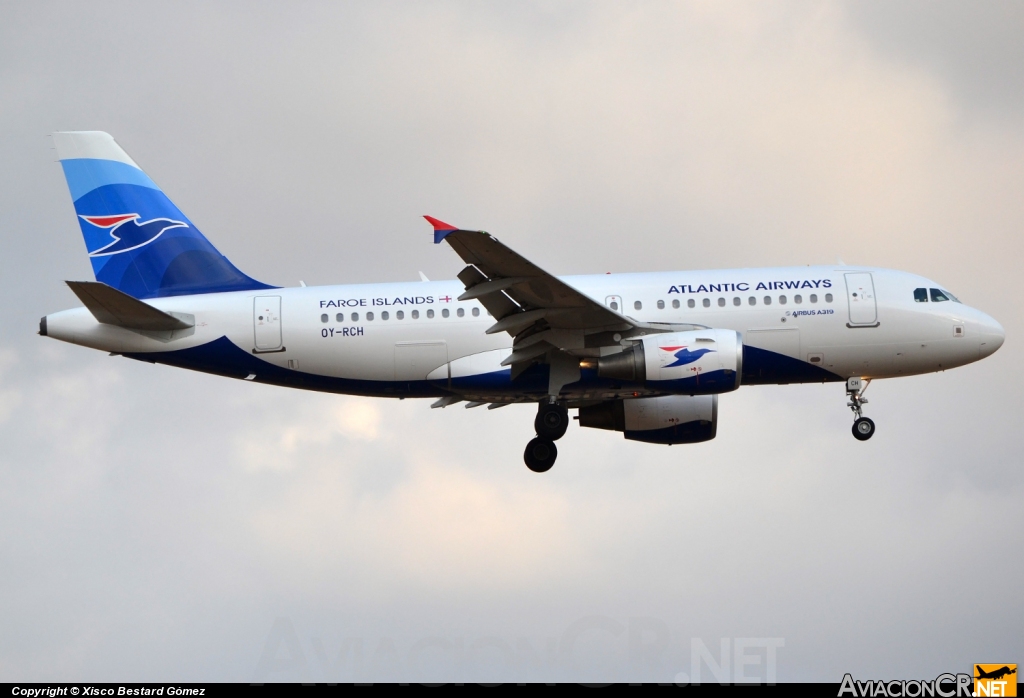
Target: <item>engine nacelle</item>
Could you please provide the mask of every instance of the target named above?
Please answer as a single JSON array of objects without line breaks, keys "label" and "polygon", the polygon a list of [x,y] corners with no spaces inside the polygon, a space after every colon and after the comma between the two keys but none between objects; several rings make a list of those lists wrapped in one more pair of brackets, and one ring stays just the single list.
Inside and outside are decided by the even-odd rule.
[{"label": "engine nacelle", "polygon": [[640,383],[668,392],[690,395],[714,394],[732,391],[741,386],[743,346],[740,334],[732,330],[709,329],[645,336],[622,352],[598,359],[598,373],[600,377]]},{"label": "engine nacelle", "polygon": [[716,438],[718,395],[670,395],[661,397],[614,400],[579,408],[579,422],[582,427],[606,429],[623,432],[626,439],[662,444],[679,444],[703,442]]}]

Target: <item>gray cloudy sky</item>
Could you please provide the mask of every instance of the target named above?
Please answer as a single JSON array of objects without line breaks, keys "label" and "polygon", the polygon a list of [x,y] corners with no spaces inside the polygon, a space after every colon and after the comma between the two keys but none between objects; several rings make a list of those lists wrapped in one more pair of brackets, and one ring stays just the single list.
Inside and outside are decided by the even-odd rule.
[{"label": "gray cloudy sky", "polygon": [[[703,643],[718,660],[720,638],[779,638],[778,679],[924,678],[979,662],[1023,660],[1022,536],[1020,260],[1024,251],[1024,14],[1019,3],[218,3],[5,3],[0,3],[0,283],[6,307],[0,338],[0,680],[363,680],[658,679],[691,672],[691,645]],[[722,397],[717,441],[672,449],[626,442],[613,433],[569,431],[555,470],[539,478],[521,464],[534,412],[516,407],[491,412],[293,392],[133,362],[35,336],[39,316],[78,304],[61,280],[92,278],[49,132],[61,129],[108,130],[227,256],[255,278],[283,285],[450,278],[462,267],[447,247],[433,246],[421,213],[490,231],[556,274],[846,262],[900,268],[930,276],[1004,323],[1009,339],[994,357],[952,372],[873,384],[868,412],[880,426],[873,441],[855,443],[841,386],[754,387]],[[761,648],[745,671],[764,678],[767,653]]]}]

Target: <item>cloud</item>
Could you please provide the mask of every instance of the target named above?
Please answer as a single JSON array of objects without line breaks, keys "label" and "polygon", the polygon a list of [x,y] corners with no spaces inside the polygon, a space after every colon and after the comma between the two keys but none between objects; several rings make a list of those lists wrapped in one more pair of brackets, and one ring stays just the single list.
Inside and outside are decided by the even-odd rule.
[{"label": "cloud", "polygon": [[11,350],[0,351],[0,423],[6,422],[20,403],[22,398],[20,391],[5,389],[5,373],[9,372],[17,362],[17,353]]},{"label": "cloud", "polygon": [[274,509],[257,513],[252,524],[271,557],[288,559],[290,572],[318,586],[344,576],[354,585],[364,603],[376,603],[414,584],[421,593],[464,593],[476,596],[484,586],[488,594],[527,589],[551,576],[551,569],[558,568],[557,576],[573,574],[567,563],[574,558],[573,530],[568,521],[568,501],[546,492],[504,491],[480,475],[431,463],[416,463],[416,454],[404,454],[414,463],[394,488],[376,495],[352,488],[350,474],[326,466],[302,482],[295,483]]},{"label": "cloud", "polygon": [[348,448],[351,442],[372,442],[382,438],[380,408],[370,401],[338,396],[322,397],[305,395],[303,400],[292,400],[295,409],[284,417],[277,409],[264,410],[247,423],[245,431],[235,437],[239,461],[249,468],[289,469],[296,467],[310,449],[340,450]]}]

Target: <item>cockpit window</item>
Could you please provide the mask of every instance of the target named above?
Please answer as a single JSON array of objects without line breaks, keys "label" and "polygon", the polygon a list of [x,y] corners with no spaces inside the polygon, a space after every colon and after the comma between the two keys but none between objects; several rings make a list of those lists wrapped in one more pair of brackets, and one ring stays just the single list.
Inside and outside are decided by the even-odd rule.
[{"label": "cockpit window", "polygon": [[956,297],[954,295],[947,291],[943,290],[942,293],[946,295],[950,300],[954,302],[961,303],[961,301]]},{"label": "cockpit window", "polygon": [[919,303],[924,302],[928,302],[928,292],[926,288],[918,288],[914,290],[914,300]]},{"label": "cockpit window", "polygon": [[944,292],[938,289],[934,288],[930,289],[931,301],[934,302],[940,302],[949,301],[950,299]]}]

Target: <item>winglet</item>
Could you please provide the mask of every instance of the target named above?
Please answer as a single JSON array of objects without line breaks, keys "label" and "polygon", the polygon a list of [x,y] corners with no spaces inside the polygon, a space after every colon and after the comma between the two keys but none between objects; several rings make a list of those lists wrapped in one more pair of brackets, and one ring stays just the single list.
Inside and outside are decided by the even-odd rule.
[{"label": "winglet", "polygon": [[448,234],[457,230],[458,228],[430,216],[423,216],[434,228],[434,240],[435,244],[441,243]]}]

